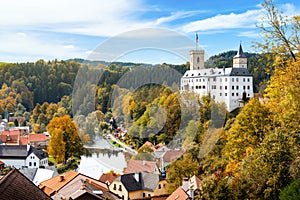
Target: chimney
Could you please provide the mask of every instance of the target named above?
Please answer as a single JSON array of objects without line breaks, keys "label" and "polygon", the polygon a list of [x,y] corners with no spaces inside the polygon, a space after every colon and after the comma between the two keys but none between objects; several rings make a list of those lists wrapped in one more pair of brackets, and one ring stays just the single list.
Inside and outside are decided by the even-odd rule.
[{"label": "chimney", "polygon": [[139,178],[139,173],[136,173],[135,172],[134,177],[138,183],[140,181]]},{"label": "chimney", "polygon": [[64,175],[59,175],[59,182],[62,182],[64,179]]}]

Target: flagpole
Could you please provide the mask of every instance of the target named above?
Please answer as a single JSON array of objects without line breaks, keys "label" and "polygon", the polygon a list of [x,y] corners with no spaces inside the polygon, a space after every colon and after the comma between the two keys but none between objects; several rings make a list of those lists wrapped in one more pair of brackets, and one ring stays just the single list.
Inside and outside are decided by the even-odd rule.
[{"label": "flagpole", "polygon": [[198,49],[198,35],[196,31],[196,52]]}]

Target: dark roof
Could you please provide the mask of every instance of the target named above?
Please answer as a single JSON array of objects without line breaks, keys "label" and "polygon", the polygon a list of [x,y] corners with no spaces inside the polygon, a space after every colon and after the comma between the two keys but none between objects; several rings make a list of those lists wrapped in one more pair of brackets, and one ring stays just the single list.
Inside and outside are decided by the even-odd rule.
[{"label": "dark roof", "polygon": [[49,197],[42,191],[16,169],[13,169],[5,176],[1,179],[0,180],[0,200],[13,200],[17,199],[28,200],[48,200],[52,199]]},{"label": "dark roof", "polygon": [[232,68],[230,75],[231,76],[253,76],[249,73],[248,69],[244,68]]},{"label": "dark roof", "polygon": [[[142,190],[142,183],[139,181],[139,182],[136,180],[135,175],[134,173],[130,173],[132,174],[126,174],[122,175],[116,179],[119,179],[120,177],[120,180],[128,192],[136,191],[138,190]],[[136,176],[139,178],[137,179],[141,180],[141,173],[140,173],[136,174]]]},{"label": "dark roof", "polygon": [[30,146],[30,148],[28,152],[28,156],[29,155],[32,153],[34,153],[39,159],[43,159],[48,157],[48,154],[42,150],[37,149],[34,147]]},{"label": "dark roof", "polygon": [[126,174],[122,175],[115,180],[120,180],[128,192],[130,192],[140,190],[145,190],[154,191],[160,179],[158,174],[156,174],[145,172],[139,172],[141,173],[136,173]]},{"label": "dark roof", "polygon": [[25,145],[0,145],[0,157],[4,158],[9,157],[22,158],[26,158],[27,156],[27,146]]},{"label": "dark roof", "polygon": [[243,52],[242,46],[240,43],[239,49],[236,56],[234,57],[241,57],[245,58],[245,56]]}]

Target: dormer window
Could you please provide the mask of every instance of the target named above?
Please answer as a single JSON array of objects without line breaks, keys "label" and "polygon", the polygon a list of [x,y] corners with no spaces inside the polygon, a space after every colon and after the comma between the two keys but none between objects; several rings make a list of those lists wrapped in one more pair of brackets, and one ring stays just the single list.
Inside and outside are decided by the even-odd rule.
[{"label": "dormer window", "polygon": [[194,76],[194,74],[191,74],[191,76]]}]

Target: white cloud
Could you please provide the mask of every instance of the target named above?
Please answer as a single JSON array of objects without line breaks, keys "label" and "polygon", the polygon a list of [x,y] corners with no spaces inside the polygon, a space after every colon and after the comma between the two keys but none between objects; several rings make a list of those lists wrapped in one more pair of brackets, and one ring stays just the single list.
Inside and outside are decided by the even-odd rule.
[{"label": "white cloud", "polygon": [[238,36],[252,38],[256,39],[261,37],[259,33],[255,31],[245,31],[238,33],[237,37]]},{"label": "white cloud", "polygon": [[261,10],[249,10],[245,12],[238,14],[233,13],[227,14],[217,15],[213,17],[191,22],[183,26],[183,30],[186,32],[206,31],[211,30],[233,29],[234,28],[250,28],[255,27],[255,24],[258,20],[261,14]]},{"label": "white cloud", "polygon": [[[17,33],[9,33],[1,34],[0,41],[0,51],[1,53],[0,60],[13,61],[27,61],[38,58],[49,59],[57,58],[60,59],[67,59],[71,57],[79,57],[86,56],[82,49],[78,48],[71,44],[62,44],[61,42],[47,41],[37,38],[36,36],[21,32]],[[10,56],[6,55],[15,55],[14,59]]]}]

